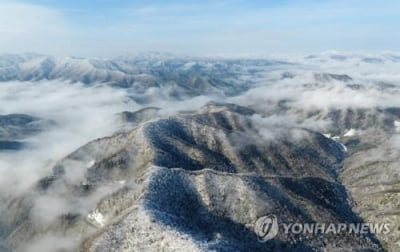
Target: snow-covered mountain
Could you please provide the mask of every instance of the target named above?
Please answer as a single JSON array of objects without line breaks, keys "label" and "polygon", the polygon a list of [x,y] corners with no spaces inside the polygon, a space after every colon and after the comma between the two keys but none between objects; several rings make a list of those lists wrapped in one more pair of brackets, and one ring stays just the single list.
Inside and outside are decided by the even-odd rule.
[{"label": "snow-covered mountain", "polygon": [[35,81],[60,80],[73,83],[80,82],[88,85],[92,85],[101,83],[117,87],[131,89],[136,96],[148,92],[153,94],[157,92],[167,99],[183,99],[201,95],[234,95],[248,89],[254,79],[249,78],[243,79],[262,71],[267,66],[285,64],[285,62],[265,60],[227,60],[184,58],[167,58],[159,55],[151,56],[145,55],[134,57],[120,57],[112,59],[65,57],[56,57],[28,54],[26,55],[6,55],[0,56],[0,81]]},{"label": "snow-covered mountain", "polygon": [[[340,248],[379,249],[380,244],[373,236],[362,238],[363,242],[359,242],[360,237],[348,235],[345,240],[333,237],[322,240],[313,235],[289,237],[281,236],[273,243],[259,243],[251,228],[258,217],[268,213],[275,213],[282,220],[337,222],[356,222],[360,219],[351,209],[346,192],[338,180],[338,169],[346,153],[340,144],[318,133],[298,128],[282,128],[282,134],[267,144],[255,119],[255,112],[247,108],[229,104],[210,103],[194,114],[183,114],[142,124],[132,130],[94,141],[76,151],[56,165],[52,176],[42,179],[31,193],[16,200],[8,207],[17,213],[11,218],[2,218],[2,226],[10,230],[5,243],[17,248],[23,240],[37,240],[36,235],[47,233],[58,236],[65,234],[83,238],[80,249],[87,251],[107,250],[130,251],[138,249],[157,250],[183,246],[195,251],[209,250],[230,251],[242,251],[251,250],[268,251],[272,249],[306,251],[311,248]],[[40,225],[32,225],[36,214],[43,215],[35,197],[54,198],[54,204],[66,205],[57,212],[50,211]],[[106,185],[110,191],[103,191]]]},{"label": "snow-covered mountain", "polygon": [[[31,148],[12,152],[0,152],[0,251],[45,251],[49,249],[64,251],[374,251],[398,251],[400,247],[399,215],[400,101],[399,57],[392,53],[371,55],[330,53],[273,60],[261,59],[222,59],[180,57],[154,54],[106,59],[43,56],[33,54],[0,56],[0,136],[32,143]],[[391,225],[390,233],[333,235],[329,234],[285,234],[281,232],[273,239],[265,243],[259,242],[255,228],[257,218],[273,213],[282,223],[386,223]],[[48,129],[43,122],[54,122]]]}]

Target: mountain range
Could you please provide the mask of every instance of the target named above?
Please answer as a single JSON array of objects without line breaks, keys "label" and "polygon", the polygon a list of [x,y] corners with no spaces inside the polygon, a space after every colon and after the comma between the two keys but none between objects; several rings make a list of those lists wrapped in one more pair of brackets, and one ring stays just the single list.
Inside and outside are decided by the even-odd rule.
[{"label": "mountain range", "polygon": [[[72,151],[65,151],[63,158],[48,162],[50,169],[40,170],[40,178],[25,191],[14,193],[8,188],[1,199],[0,222],[0,249],[7,251],[396,251],[400,249],[399,189],[400,105],[396,99],[400,93],[400,79],[394,70],[400,61],[396,54],[366,55],[328,53],[321,55],[281,59],[222,59],[183,57],[156,54],[110,59],[88,59],[69,57],[54,57],[31,54],[0,56],[0,81],[6,83],[26,82],[33,86],[43,82],[66,84],[94,91],[103,86],[123,92],[136,109],[119,109],[102,123],[115,126],[110,134],[94,139]],[[255,223],[260,217],[274,214],[281,223],[388,223],[391,227],[391,233],[343,234],[287,234],[280,232],[270,241],[260,242],[255,231]],[[17,114],[4,108],[0,117],[0,140],[27,141],[50,134],[62,124],[53,113],[39,115]],[[91,123],[80,124],[77,116],[75,132],[93,127]],[[0,155],[23,155],[24,150],[2,153],[0,146]],[[200,99],[201,106],[193,106],[195,99]],[[94,117],[89,110],[83,116]],[[45,145],[43,153],[50,153]],[[83,106],[75,110],[86,111]],[[67,113],[61,110],[55,114]]]}]

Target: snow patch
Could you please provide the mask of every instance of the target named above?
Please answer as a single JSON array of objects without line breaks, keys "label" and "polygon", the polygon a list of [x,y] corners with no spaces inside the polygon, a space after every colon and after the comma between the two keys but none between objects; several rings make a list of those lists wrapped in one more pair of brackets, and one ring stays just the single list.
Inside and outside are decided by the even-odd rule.
[{"label": "snow patch", "polygon": [[106,221],[104,216],[96,209],[95,211],[87,215],[88,220],[95,223],[101,227],[103,227],[104,226]]},{"label": "snow patch", "polygon": [[339,142],[336,143],[339,143],[345,152],[349,151],[348,150],[347,147],[343,144]]},{"label": "snow patch", "polygon": [[93,166],[95,164],[95,160],[91,160],[93,161],[88,162],[86,166],[89,168]]},{"label": "snow patch", "polygon": [[355,135],[359,132],[356,131],[358,130],[352,129],[348,130],[344,135],[346,137],[350,137]]},{"label": "snow patch", "polygon": [[332,136],[332,134],[330,133],[325,133],[327,134],[322,134],[326,137],[332,139],[336,141],[340,139],[340,137],[338,136]]},{"label": "snow patch", "polygon": [[394,121],[394,124],[396,132],[400,132],[400,121]]},{"label": "snow patch", "polygon": [[326,133],[328,134],[323,134],[324,136],[333,140],[337,143],[340,144],[343,150],[343,151],[347,152],[348,150],[346,146],[340,142],[339,141],[340,137],[338,136],[334,136],[332,137],[330,133]]}]

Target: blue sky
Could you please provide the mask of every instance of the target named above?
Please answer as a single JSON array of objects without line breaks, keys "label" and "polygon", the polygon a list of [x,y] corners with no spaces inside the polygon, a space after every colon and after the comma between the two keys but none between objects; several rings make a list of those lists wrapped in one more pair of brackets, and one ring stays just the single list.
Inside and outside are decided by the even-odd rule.
[{"label": "blue sky", "polygon": [[280,0],[272,1],[216,0],[190,1],[174,0],[170,1],[106,0],[91,1],[85,0],[0,0],[0,53],[38,52],[47,54],[106,57],[146,51],[156,51],[198,55],[256,55],[306,53],[315,53],[332,50],[343,51],[400,51],[400,0],[377,1],[369,0]]}]

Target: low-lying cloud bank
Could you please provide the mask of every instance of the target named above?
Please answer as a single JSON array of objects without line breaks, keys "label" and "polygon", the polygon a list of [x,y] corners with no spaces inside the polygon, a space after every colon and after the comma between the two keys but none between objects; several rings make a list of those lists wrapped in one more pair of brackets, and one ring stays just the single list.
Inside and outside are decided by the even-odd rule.
[{"label": "low-lying cloud bank", "polygon": [[30,187],[35,181],[49,173],[54,163],[87,142],[97,138],[111,134],[119,127],[113,120],[113,115],[124,110],[135,110],[138,106],[131,102],[126,92],[105,86],[98,86],[88,87],[78,83],[74,84],[58,81],[49,82],[9,82],[0,84],[0,114],[11,114],[15,113],[32,115],[37,117],[54,121],[55,124],[39,134],[24,140],[29,144],[26,149],[16,152],[8,152],[0,153],[0,187],[1,195],[16,194]]}]

